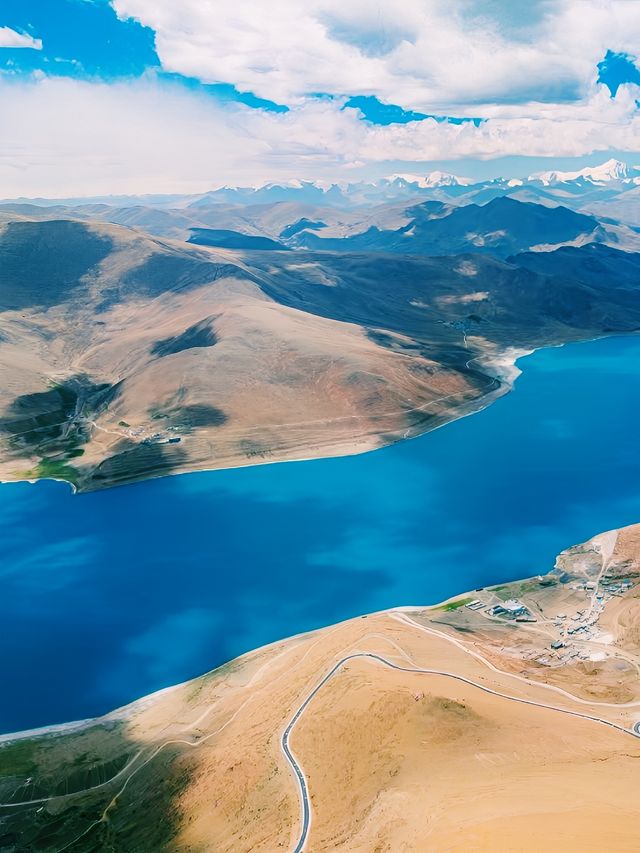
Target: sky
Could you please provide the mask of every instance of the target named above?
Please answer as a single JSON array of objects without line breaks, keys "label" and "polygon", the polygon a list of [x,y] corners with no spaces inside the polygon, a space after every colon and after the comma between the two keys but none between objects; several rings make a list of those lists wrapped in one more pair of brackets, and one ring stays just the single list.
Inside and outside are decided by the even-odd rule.
[{"label": "sky", "polygon": [[220,185],[250,185],[291,180],[352,181],[402,172],[424,174],[437,168],[472,177],[520,177],[548,168],[578,169],[616,156],[632,165],[640,164],[640,0],[384,0],[79,0],[1,0],[0,17],[0,197],[199,192]]}]

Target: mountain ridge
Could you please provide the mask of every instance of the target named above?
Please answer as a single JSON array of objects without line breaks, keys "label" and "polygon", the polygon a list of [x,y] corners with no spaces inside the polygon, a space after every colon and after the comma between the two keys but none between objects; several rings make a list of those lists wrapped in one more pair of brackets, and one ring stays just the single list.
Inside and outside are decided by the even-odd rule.
[{"label": "mountain ridge", "polygon": [[549,170],[522,177],[508,176],[485,179],[475,179],[437,170],[423,174],[397,173],[377,178],[354,181],[299,180],[271,181],[249,186],[219,186],[201,193],[185,194],[80,197],[52,199],[24,197],[0,200],[0,205],[15,203],[29,203],[44,207],[59,204],[76,206],[92,202],[123,206],[139,204],[155,207],[204,207],[221,204],[271,204],[279,201],[296,200],[304,203],[337,206],[363,205],[389,200],[434,194],[438,198],[472,198],[479,193],[490,190],[510,193],[525,189],[550,193],[558,191],[562,194],[570,187],[574,192],[588,194],[598,190],[610,192],[614,190],[621,193],[640,185],[640,166],[633,166],[612,158],[602,163],[573,171]]}]

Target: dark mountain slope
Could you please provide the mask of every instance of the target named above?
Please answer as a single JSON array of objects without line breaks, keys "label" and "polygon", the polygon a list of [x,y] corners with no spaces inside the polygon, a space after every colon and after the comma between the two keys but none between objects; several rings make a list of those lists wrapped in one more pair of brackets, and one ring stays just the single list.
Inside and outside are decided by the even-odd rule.
[{"label": "dark mountain slope", "polygon": [[232,230],[218,229],[194,228],[187,242],[191,244],[238,250],[288,250],[288,246],[263,236],[249,235]]},{"label": "dark mountain slope", "polygon": [[[495,343],[528,346],[534,341],[545,340],[553,328],[565,327],[564,334],[572,337],[581,330],[599,327],[605,316],[615,315],[620,330],[640,327],[640,293],[629,294],[628,282],[640,278],[640,256],[597,246],[608,260],[607,276],[594,274],[591,264],[596,251],[587,246],[579,249],[561,249],[556,252],[519,255],[507,262],[484,256],[470,255],[431,258],[382,254],[296,254],[301,262],[293,267],[276,269],[256,256],[253,267],[262,266],[264,274],[259,281],[265,292],[282,303],[331,318],[394,331],[428,344],[436,340],[441,344],[444,334],[443,325],[464,323]],[[319,287],[311,277],[299,275],[302,264],[321,268],[327,279],[335,281],[334,287]],[[567,253],[580,259],[570,276],[565,260]]]},{"label": "dark mountain slope", "polygon": [[582,235],[597,233],[600,226],[596,219],[561,207],[552,207],[516,201],[503,195],[482,206],[472,204],[453,208],[438,202],[429,202],[407,209],[409,223],[401,228],[388,231],[373,227],[363,233],[343,238],[330,238],[306,230],[299,233],[291,240],[297,245],[309,248],[344,252],[381,251],[408,254],[441,255],[474,252],[504,257],[540,244],[555,244],[573,240]]},{"label": "dark mountain slope", "polygon": [[582,282],[599,289],[627,287],[640,293],[640,254],[622,251],[611,247],[594,243],[581,247],[562,247],[552,252],[531,252],[519,254],[509,259],[514,263],[533,271],[547,275],[556,275]]},{"label": "dark mountain slope", "polygon": [[44,222],[19,221],[8,223],[0,233],[0,310],[12,309],[16,310],[36,306],[49,307],[79,296],[79,292],[87,289],[86,275],[111,253],[113,246],[110,237],[95,230],[80,222],[55,220]]}]

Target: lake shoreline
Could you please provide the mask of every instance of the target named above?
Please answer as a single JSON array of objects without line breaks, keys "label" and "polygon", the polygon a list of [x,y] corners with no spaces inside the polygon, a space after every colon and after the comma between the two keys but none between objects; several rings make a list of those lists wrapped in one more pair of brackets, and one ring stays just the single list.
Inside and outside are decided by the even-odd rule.
[{"label": "lake shoreline", "polygon": [[[566,345],[535,354],[531,369],[515,367],[526,379],[521,390],[478,412],[478,418],[460,418],[422,442],[399,441],[384,453],[302,462],[297,466],[255,466],[193,478],[169,477],[123,491],[104,490],[77,501],[56,486],[6,491],[0,525],[5,524],[0,558],[7,568],[2,580],[3,618],[9,640],[2,675],[5,691],[15,699],[7,707],[0,729],[12,736],[73,720],[88,726],[110,708],[120,708],[268,645],[365,614],[379,613],[407,602],[426,602],[427,607],[480,587],[527,577],[550,566],[548,560],[565,542],[584,539],[595,530],[633,523],[640,517],[633,435],[619,432],[619,424],[635,421],[638,336],[614,341],[584,344],[565,357]],[[307,584],[293,584],[302,569],[315,582],[311,599]],[[36,681],[24,683],[24,671],[39,673],[44,648],[46,664]],[[18,518],[25,533],[21,541],[10,535]],[[583,462],[599,449],[596,467]]]},{"label": "lake shoreline", "polygon": [[[91,489],[78,488],[75,483],[60,477],[0,479],[0,486],[26,482],[32,485],[47,481],[64,483],[70,487],[73,494],[77,496],[126,487],[153,480],[219,471],[229,471],[280,464],[310,462],[320,460],[345,458],[378,451],[394,444],[425,436],[461,419],[483,411],[498,399],[512,391],[515,382],[522,372],[516,365],[517,361],[549,347],[545,346],[535,349],[507,347],[499,353],[474,356],[469,362],[486,359],[489,370],[487,375],[498,381],[499,385],[476,398],[465,401],[454,407],[442,417],[441,422],[425,430],[420,430],[388,443],[380,440],[386,435],[397,435],[398,429],[382,430],[371,435],[371,442],[364,437],[351,439],[321,450],[318,454],[306,456],[302,455],[288,458],[250,460],[243,464],[224,464],[213,467],[193,467],[145,476],[124,483],[108,484]],[[420,408],[406,411],[405,415],[424,410]],[[551,346],[561,347],[568,345],[563,343]],[[361,444],[371,444],[361,449]]]},{"label": "lake shoreline", "polygon": [[[62,737],[75,734],[97,726],[110,726],[125,722],[141,712],[149,708],[172,692],[185,688],[190,684],[198,682],[233,664],[242,665],[248,658],[266,653],[281,645],[288,645],[297,640],[307,640],[315,635],[320,635],[360,619],[398,614],[422,613],[455,609],[477,597],[477,593],[494,590],[494,584],[481,589],[465,590],[436,603],[428,605],[412,605],[396,606],[362,614],[356,614],[338,622],[278,639],[247,651],[201,674],[145,695],[105,714],[91,718],[18,731],[0,734],[0,748],[20,741]],[[506,582],[509,587],[552,576],[558,570],[555,565],[542,575],[514,578]],[[597,533],[591,538],[592,542],[601,534]],[[606,533],[618,533],[618,529]]]},{"label": "lake shoreline", "polygon": [[[379,440],[387,434],[397,434],[397,429],[384,430],[371,435],[371,445],[361,449],[358,445],[368,443],[365,437],[351,439],[332,446],[314,455],[286,458],[250,460],[244,464],[232,463],[213,467],[197,466],[144,476],[122,483],[108,484],[91,489],[78,488],[75,483],[60,477],[49,477],[0,480],[0,486],[26,482],[33,485],[45,481],[59,482],[68,485],[74,495],[93,494],[97,492],[122,488],[154,480],[220,471],[229,471],[280,464],[312,462],[319,460],[346,458],[374,452],[396,444],[425,436],[462,419],[481,412],[506,395],[513,391],[516,382],[523,372],[517,365],[518,361],[542,351],[614,338],[640,336],[639,332],[613,332],[579,340],[545,344],[536,348],[508,347],[495,354],[479,354],[467,362],[485,360],[489,369],[487,374],[499,382],[499,386],[474,399],[463,402],[444,416],[440,422],[425,430],[420,430],[388,443]],[[407,415],[423,409],[406,410]]]},{"label": "lake shoreline", "polygon": [[[338,622],[281,638],[249,650],[220,664],[213,669],[145,695],[109,712],[95,717],[0,734],[0,747],[20,741],[49,737],[53,738],[77,733],[94,727],[126,722],[131,716],[152,705],[167,695],[203,678],[210,676],[223,668],[254,655],[266,652],[282,644],[308,638],[357,619],[400,613],[420,612],[443,609],[447,605],[472,594],[469,589],[434,604],[395,606],[362,614],[356,614]],[[516,578],[511,583],[524,582],[530,578]]]}]

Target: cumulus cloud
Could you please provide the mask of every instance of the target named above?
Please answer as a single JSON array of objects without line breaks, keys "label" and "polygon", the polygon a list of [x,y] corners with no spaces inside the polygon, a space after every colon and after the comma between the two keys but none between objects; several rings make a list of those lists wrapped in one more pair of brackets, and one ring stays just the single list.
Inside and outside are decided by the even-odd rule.
[{"label": "cumulus cloud", "polygon": [[158,192],[195,192],[225,183],[242,185],[293,178],[333,180],[353,180],[355,170],[363,164],[384,170],[386,161],[406,160],[417,164],[459,158],[490,159],[507,155],[578,156],[609,149],[637,151],[640,134],[640,115],[635,105],[640,89],[630,84],[621,86],[614,100],[602,85],[592,84],[586,97],[579,102],[553,106],[541,104],[497,107],[481,126],[438,123],[432,120],[380,127],[361,120],[357,109],[342,110],[340,101],[306,99],[286,113],[265,112],[240,105],[222,105],[206,94],[152,78],[111,84],[47,77],[32,81],[0,80],[0,133],[4,142],[0,154],[0,184],[4,197],[24,195],[58,196]]},{"label": "cumulus cloud", "polygon": [[558,102],[583,98],[607,49],[634,54],[640,41],[640,21],[636,4],[625,0],[533,0],[526,4],[491,3],[484,0],[412,0],[372,3],[368,0],[310,0],[302,5],[296,0],[181,0],[110,0],[120,18],[133,18],[156,31],[156,50],[165,69],[210,82],[226,82],[265,98],[291,105],[318,91],[335,95],[373,95],[408,109],[474,111],[490,103]]},{"label": "cumulus cloud", "polygon": [[0,48],[29,48],[37,50],[42,50],[42,40],[34,38],[27,34],[18,32],[6,26],[0,28]]}]

